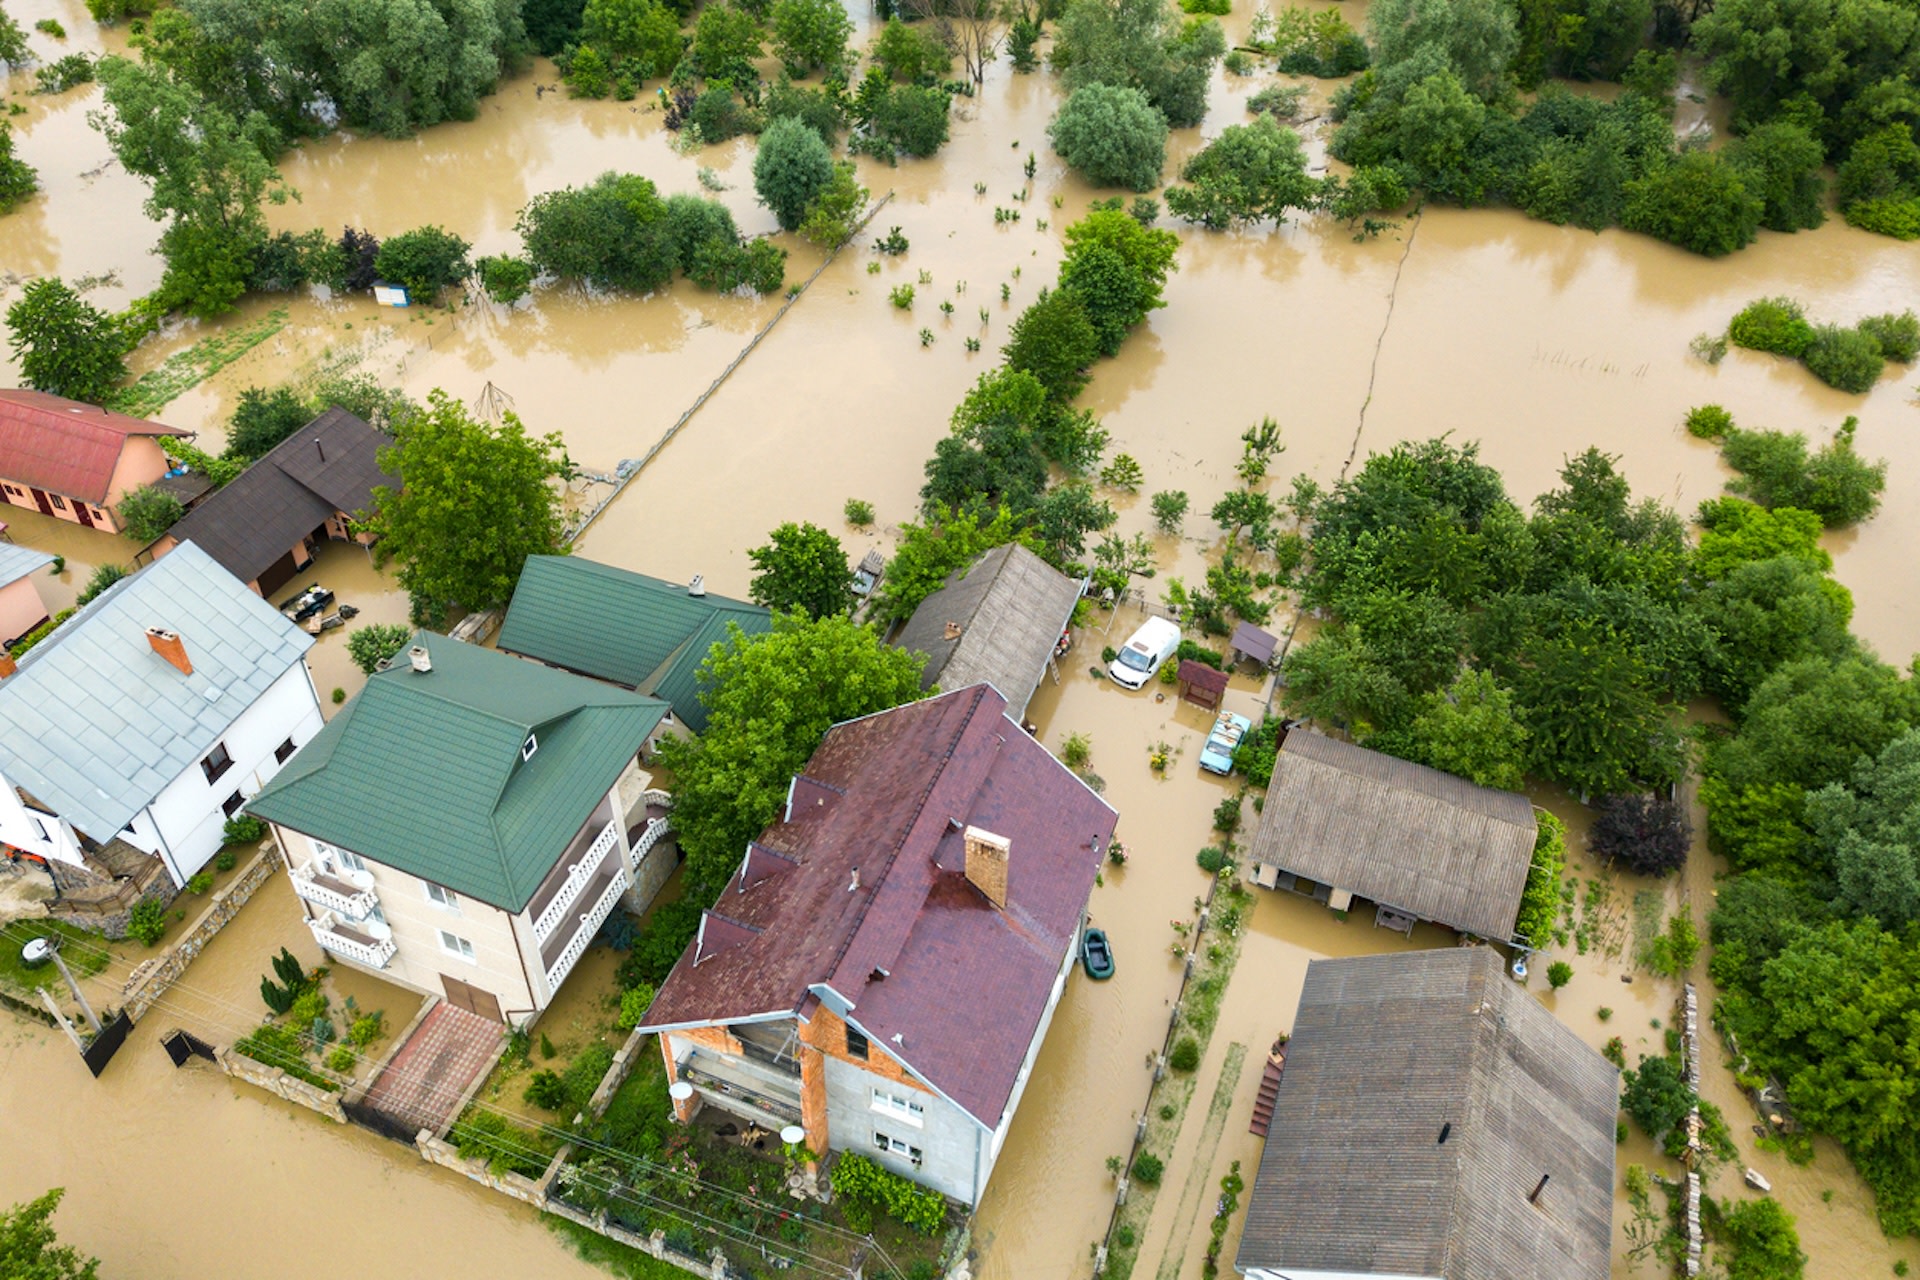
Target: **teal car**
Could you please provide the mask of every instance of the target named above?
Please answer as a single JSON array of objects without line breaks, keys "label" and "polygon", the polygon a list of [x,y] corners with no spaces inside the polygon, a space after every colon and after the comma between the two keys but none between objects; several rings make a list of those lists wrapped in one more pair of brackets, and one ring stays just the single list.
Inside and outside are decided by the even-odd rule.
[{"label": "teal car", "polygon": [[1220,775],[1227,775],[1232,769],[1234,752],[1251,726],[1250,718],[1228,712],[1222,712],[1217,719],[1200,754],[1201,769]]}]

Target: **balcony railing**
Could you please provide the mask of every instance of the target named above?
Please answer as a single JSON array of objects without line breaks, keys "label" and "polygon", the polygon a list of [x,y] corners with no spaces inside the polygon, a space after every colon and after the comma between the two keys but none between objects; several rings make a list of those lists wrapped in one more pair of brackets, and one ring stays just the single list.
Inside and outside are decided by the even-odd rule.
[{"label": "balcony railing", "polygon": [[549,992],[556,992],[571,969],[596,935],[624,891],[631,883],[623,865],[609,881],[606,888],[589,910],[580,915],[578,928],[569,942],[545,973]]},{"label": "balcony railing", "polygon": [[364,920],[371,914],[378,902],[377,895],[369,888],[363,889],[316,868],[310,862],[291,869],[291,876],[297,896],[325,910],[355,920]]},{"label": "balcony railing", "polygon": [[632,852],[633,861],[638,864],[659,841],[671,832],[671,824],[669,819],[662,817],[649,820],[643,831],[634,840]]},{"label": "balcony railing", "polygon": [[619,834],[617,824],[610,820],[578,861],[570,867],[568,876],[554,897],[534,921],[535,938],[543,942],[549,938],[574,904],[583,888],[590,882],[611,849],[615,847]]},{"label": "balcony railing", "polygon": [[316,941],[331,954],[374,968],[385,968],[396,952],[396,946],[391,938],[376,938],[358,931],[338,919],[330,912],[325,912],[308,922]]},{"label": "balcony railing", "polygon": [[696,1051],[678,1065],[677,1077],[692,1084],[710,1101],[729,1111],[748,1109],[778,1118],[781,1124],[801,1122],[803,1116],[798,1090],[784,1087],[784,1082],[741,1069],[739,1063],[728,1063],[704,1052]]}]

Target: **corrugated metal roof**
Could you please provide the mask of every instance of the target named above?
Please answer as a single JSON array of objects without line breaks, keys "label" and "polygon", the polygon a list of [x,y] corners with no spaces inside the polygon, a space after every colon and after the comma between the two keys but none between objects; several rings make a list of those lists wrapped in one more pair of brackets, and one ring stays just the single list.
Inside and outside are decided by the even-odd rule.
[{"label": "corrugated metal roof", "polygon": [[1531,805],[1524,795],[1477,786],[1458,777],[1296,727],[1288,733],[1278,756],[1251,847],[1253,860],[1339,888],[1431,921],[1504,941],[1510,939],[1532,858],[1537,828]]},{"label": "corrugated metal roof", "polygon": [[[1505,977],[1501,955],[1487,947],[1316,960],[1309,965],[1270,1127],[1249,1203],[1235,1268],[1430,1276],[1458,1280],[1604,1280],[1609,1274],[1619,1073],[1519,985]],[[1536,1204],[1528,1199],[1544,1174],[1550,1177]]]},{"label": "corrugated metal roof", "polygon": [[685,586],[572,556],[534,556],[527,560],[497,639],[498,648],[572,671],[654,694],[670,702],[676,715],[696,733],[705,730],[706,714],[699,701],[697,672],[713,643],[725,638],[729,621],[751,635],[772,629],[767,609],[714,594],[691,596]]},{"label": "corrugated metal roof", "polygon": [[53,561],[52,554],[8,541],[0,540],[0,587],[5,587],[35,572]]},{"label": "corrugated metal roof", "polygon": [[[206,755],[237,718],[315,642],[201,551],[189,544],[120,581],[25,656],[16,675],[0,682],[0,722],[9,727],[0,741],[0,771],[95,840],[109,841],[168,784]],[[178,633],[195,670],[185,675],[151,649],[145,630],[156,625]]]},{"label": "corrugated metal roof", "polygon": [[352,515],[371,507],[376,486],[399,487],[400,479],[379,469],[378,454],[392,439],[337,406],[326,411],[259,459],[225,487],[205,499],[168,531],[177,541],[194,541],[243,582],[252,582],[299,541],[339,511]]},{"label": "corrugated metal roof", "polygon": [[105,503],[114,471],[129,436],[190,436],[183,430],[34,390],[0,390],[0,476],[49,492],[79,498],[96,505]]},{"label": "corrugated metal roof", "polygon": [[[432,671],[416,673],[403,655],[365,687],[247,806],[251,813],[507,910],[518,913],[667,710],[660,701],[423,631],[411,641],[429,649]],[[522,747],[531,733],[537,740],[532,758],[522,761]]]},{"label": "corrugated metal roof", "polygon": [[1022,545],[1008,544],[988,550],[966,568],[951,575],[943,587],[923,600],[893,643],[929,655],[922,673],[922,687],[962,688],[982,680],[993,684],[1008,700],[1008,714],[1020,721],[1079,597],[1080,586]]}]

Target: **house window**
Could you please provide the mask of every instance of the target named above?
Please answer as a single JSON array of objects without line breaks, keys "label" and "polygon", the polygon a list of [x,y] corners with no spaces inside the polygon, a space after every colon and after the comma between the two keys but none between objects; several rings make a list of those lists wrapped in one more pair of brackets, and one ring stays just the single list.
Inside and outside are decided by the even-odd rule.
[{"label": "house window", "polygon": [[66,505],[62,497],[57,494],[51,494],[49,495],[52,506],[57,510],[67,510]]},{"label": "house window", "polygon": [[445,909],[458,912],[459,908],[459,899],[453,891],[431,882],[425,882],[425,892],[428,900]]},{"label": "house window", "polygon": [[217,742],[209,755],[200,762],[207,781],[211,784],[224,775],[233,765],[233,760],[223,742]]},{"label": "house window", "polygon": [[915,1167],[919,1167],[923,1160],[923,1153],[921,1149],[906,1142],[875,1130],[874,1141],[875,1148],[881,1152],[907,1157]]},{"label": "house window", "polygon": [[882,1088],[874,1088],[872,1092],[872,1107],[874,1111],[890,1115],[916,1127],[924,1125],[924,1107],[905,1094]]},{"label": "house window", "polygon": [[244,798],[240,792],[236,791],[223,802],[221,807],[225,817],[231,820],[244,802]]},{"label": "house window", "polygon": [[276,763],[283,763],[294,754],[296,748],[293,739],[289,738],[275,748],[274,755]]},{"label": "house window", "polygon": [[537,736],[530,732],[523,744],[521,752],[523,761],[529,760],[538,749]]},{"label": "house window", "polygon": [[439,937],[443,950],[451,955],[457,956],[469,962],[475,962],[475,952],[472,942],[444,930],[439,930]]},{"label": "house window", "polygon": [[869,1041],[865,1035],[849,1027],[846,1031],[846,1050],[850,1057],[861,1060],[867,1060],[869,1056]]},{"label": "house window", "polygon": [[358,872],[363,872],[367,870],[364,860],[358,855],[345,850],[336,850],[335,852],[341,865],[346,869]]}]

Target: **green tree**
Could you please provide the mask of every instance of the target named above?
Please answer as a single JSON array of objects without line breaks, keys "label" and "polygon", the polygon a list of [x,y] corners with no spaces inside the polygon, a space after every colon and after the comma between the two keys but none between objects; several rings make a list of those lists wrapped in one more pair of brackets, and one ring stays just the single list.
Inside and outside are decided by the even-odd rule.
[{"label": "green tree", "polygon": [[1889,930],[1903,930],[1920,919],[1920,731],[1910,729],[1891,741],[1876,757],[1860,761],[1847,784],[1831,784],[1806,796],[1806,819],[1818,847],[1833,870],[1837,888],[1836,907],[1851,914],[1872,917]]},{"label": "green tree", "polygon": [[692,53],[701,76],[709,81],[722,80],[736,86],[749,86],[758,82],[754,63],[763,56],[762,29],[753,14],[730,4],[716,3],[704,7],[696,24]]},{"label": "green tree", "polygon": [[1490,673],[1467,670],[1457,675],[1446,689],[1427,694],[1420,703],[1409,730],[1416,760],[1480,785],[1518,792],[1523,786],[1528,734],[1515,708],[1512,692]]},{"label": "green tree", "polygon": [[33,55],[27,43],[25,32],[11,16],[0,10],[0,66],[10,71],[27,66],[33,59]]},{"label": "green tree", "polygon": [[1080,301],[1099,338],[1102,355],[1116,355],[1128,331],[1144,321],[1149,312],[1165,305],[1162,295],[1167,275],[1175,269],[1179,238],[1173,232],[1148,228],[1118,209],[1098,209],[1067,229],[1067,247],[1060,271],[1060,288]]},{"label": "green tree", "polygon": [[16,1280],[97,1280],[97,1259],[83,1259],[77,1250],[70,1246],[59,1245],[50,1221],[64,1194],[63,1188],[56,1188],[33,1200],[12,1206],[0,1216],[0,1273]]},{"label": "green tree", "polygon": [[1379,0],[1368,12],[1368,29],[1374,45],[1376,66],[1385,70],[1435,50],[1470,92],[1485,101],[1495,100],[1506,86],[1509,68],[1519,44],[1513,8],[1496,0]]},{"label": "green tree", "polygon": [[1884,370],[1884,359],[1877,338],[1870,333],[1830,324],[1814,326],[1812,337],[1801,356],[1809,371],[1829,385],[1850,393],[1863,394],[1871,390]]},{"label": "green tree", "polygon": [[904,22],[896,16],[888,18],[873,46],[872,55],[874,63],[893,81],[909,84],[929,84],[938,80],[952,68],[952,54],[931,32]]},{"label": "green tree", "polygon": [[1801,1280],[1808,1257],[1801,1250],[1793,1218],[1775,1200],[1763,1198],[1734,1205],[1718,1213],[1710,1234],[1722,1244],[1721,1260],[1726,1263],[1728,1280]]},{"label": "green tree", "polygon": [[613,66],[639,80],[666,76],[681,59],[686,43],[676,13],[658,0],[588,0],[580,21],[581,55],[590,48]]},{"label": "green tree", "polygon": [[777,612],[799,612],[815,618],[849,614],[857,600],[852,589],[853,575],[838,537],[815,525],[785,522],[772,531],[769,544],[748,551],[756,570],[750,586],[750,599]]},{"label": "green tree", "polygon": [[708,729],[697,739],[670,737],[661,743],[660,759],[675,775],[675,830],[685,857],[686,898],[701,903],[713,901],[739,865],[740,853],[779,814],[791,782],[833,724],[919,699],[922,655],[883,645],[875,631],[839,615],[816,619],[776,614],[772,632],[749,637],[732,627],[728,639],[715,645],[701,668],[702,701],[708,712]]},{"label": "green tree", "polygon": [[1206,92],[1214,65],[1226,52],[1226,41],[1218,22],[1210,18],[1183,19],[1174,8],[1152,0],[1071,0],[1057,25],[1052,63],[1062,71],[1064,86],[1070,94],[1092,84],[1140,90],[1171,127],[1197,126],[1206,112]]},{"label": "green tree", "polygon": [[1588,847],[1597,856],[1610,862],[1620,862],[1637,875],[1662,876],[1677,872],[1686,862],[1692,835],[1683,807],[1676,801],[1660,794],[1634,794],[1610,797],[1603,801],[1588,833]]},{"label": "green tree", "polygon": [[1870,463],[1860,457],[1853,447],[1858,422],[1850,416],[1828,444],[1809,454],[1804,434],[1733,428],[1722,441],[1722,458],[1740,475],[1726,487],[1766,508],[1791,507],[1813,512],[1827,528],[1843,527],[1871,517],[1878,508],[1886,474],[1886,460]]},{"label": "green tree", "polygon": [[560,436],[530,437],[515,414],[506,413],[499,424],[475,422],[458,402],[436,388],[423,412],[396,426],[395,444],[379,453],[382,469],[407,478],[398,493],[382,485],[373,491],[373,513],[360,513],[359,526],[378,536],[373,551],[378,562],[399,561],[399,583],[408,591],[418,620],[440,625],[451,608],[482,610],[506,604],[529,554],[563,554],[561,496],[553,481],[569,470]]},{"label": "green tree", "polygon": [[1824,573],[1832,568],[1832,557],[1818,544],[1823,528],[1818,514],[1788,506],[1768,508],[1737,497],[1727,496],[1703,502],[1698,518],[1703,528],[1693,560],[1693,573],[1706,580],[1723,578],[1739,565],[1788,555]]},{"label": "green tree", "polygon": [[1050,123],[1048,133],[1055,150],[1095,186],[1119,186],[1141,192],[1157,187],[1165,160],[1167,124],[1139,90],[1096,83],[1074,90]]},{"label": "green tree", "polygon": [[830,248],[843,244],[853,233],[866,209],[871,192],[858,181],[856,167],[850,162],[834,160],[832,176],[810,205],[800,227],[801,235],[817,245]]},{"label": "green tree", "polygon": [[185,514],[184,506],[176,495],[144,485],[127,493],[120,501],[116,508],[127,535],[142,543],[155,541]]},{"label": "green tree", "polygon": [[1194,186],[1169,188],[1165,197],[1170,213],[1215,230],[1267,219],[1284,223],[1287,211],[1311,208],[1320,195],[1320,183],[1307,173],[1307,159],[1298,135],[1263,115],[1252,124],[1231,126],[1184,165],[1181,178]]},{"label": "green tree", "polygon": [[868,147],[889,160],[896,152],[917,157],[932,156],[948,139],[950,128],[950,97],[943,88],[915,85],[894,85],[884,91],[874,103],[867,120]]},{"label": "green tree", "polygon": [[538,270],[603,288],[615,288],[636,293],[650,292],[669,282],[678,263],[666,218],[666,208],[652,182],[644,177],[607,172],[585,187],[537,194],[520,213],[516,225],[524,242],[526,255]]},{"label": "green tree", "polygon": [[351,659],[362,672],[370,676],[377,670],[382,662],[396,654],[406,645],[413,635],[412,628],[398,624],[371,624],[357,629],[348,636],[348,652]]},{"label": "green tree", "polygon": [[269,391],[254,386],[243,390],[230,418],[224,456],[246,462],[257,460],[303,427],[315,416],[307,404],[288,387],[280,387]]},{"label": "green tree", "polygon": [[1003,505],[986,518],[971,510],[936,509],[922,524],[903,523],[901,543],[890,560],[873,601],[874,618],[888,624],[905,622],[926,597],[942,587],[949,575],[965,567],[986,550],[1014,541],[1033,547],[1034,535],[1022,531],[1012,512]]},{"label": "green tree", "polygon": [[1008,368],[1032,374],[1055,403],[1066,403],[1075,398],[1088,381],[1086,371],[1100,355],[1099,339],[1081,301],[1068,290],[1042,290],[1036,300],[1014,322],[1002,354]]},{"label": "green tree", "polygon": [[1706,675],[1706,688],[1728,708],[1743,707],[1761,682],[1783,663],[1812,656],[1834,661],[1856,652],[1856,643],[1848,630],[1853,604],[1850,592],[1808,561],[1791,555],[1741,563],[1707,586],[1699,598],[1699,615],[1718,641]]},{"label": "green tree", "polygon": [[795,118],[775,120],[761,136],[753,167],[756,192],[761,202],[771,209],[783,230],[797,230],[810,207],[834,179],[834,163],[826,142],[812,129]]},{"label": "green tree", "polygon": [[0,216],[10,212],[38,189],[37,170],[14,155],[14,141],[11,124],[0,120]]},{"label": "green tree", "polygon": [[1723,256],[1752,242],[1766,206],[1762,196],[1748,189],[1737,166],[1712,152],[1688,151],[1665,166],[1627,184],[1621,223],[1625,228],[1653,236],[1707,257]]},{"label": "green tree", "polygon": [[847,62],[847,43],[854,26],[838,0],[775,0],[771,15],[774,49],[789,75],[800,79],[814,70],[833,74]]},{"label": "green tree", "polygon": [[1823,147],[1805,127],[1786,121],[1777,121],[1756,128],[1735,142],[1728,152],[1746,187],[1764,201],[1760,225],[1776,231],[1790,232],[1820,226],[1825,218],[1825,181],[1820,172],[1825,159]]},{"label": "green tree", "polygon": [[951,417],[951,434],[937,443],[934,454],[925,465],[927,481],[920,494],[927,509],[970,507],[985,511],[1004,504],[1023,517],[1034,509],[1047,485],[1048,471],[1036,428],[1049,409],[1044,388],[1032,375],[1005,366],[980,376]]},{"label": "green tree", "polygon": [[444,288],[461,282],[472,271],[467,252],[471,247],[467,241],[433,224],[391,237],[382,242],[376,255],[375,268],[380,275],[405,287],[413,301],[432,305]]},{"label": "green tree", "polygon": [[8,341],[25,383],[34,389],[98,405],[110,397],[114,384],[126,376],[124,357],[129,347],[123,331],[115,320],[93,307],[56,277],[32,281],[7,311]]},{"label": "green tree", "polygon": [[1674,1061],[1666,1057],[1642,1055],[1637,1070],[1626,1070],[1621,1106],[1649,1136],[1657,1140],[1683,1125],[1697,1100]]},{"label": "green tree", "polygon": [[521,12],[528,39],[533,51],[544,57],[555,57],[568,46],[576,43],[581,32],[583,17],[584,0],[525,0]]},{"label": "green tree", "polygon": [[1809,658],[1787,662],[1763,680],[1745,706],[1738,710],[1739,733],[1712,744],[1707,756],[1707,772],[1736,791],[1784,784],[1810,791],[1847,778],[1855,760],[1878,754],[1893,738],[1920,721],[1920,688],[1889,666],[1862,652],[1837,661]]}]

